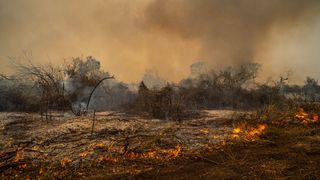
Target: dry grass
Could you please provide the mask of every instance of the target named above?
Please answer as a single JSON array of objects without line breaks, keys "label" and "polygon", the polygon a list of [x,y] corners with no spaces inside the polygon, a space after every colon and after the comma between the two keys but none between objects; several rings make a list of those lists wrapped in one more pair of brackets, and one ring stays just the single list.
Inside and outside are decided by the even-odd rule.
[{"label": "dry grass", "polygon": [[[20,178],[33,177],[58,177],[62,178],[69,177],[81,177],[93,175],[91,169],[103,169],[113,176],[140,173],[146,169],[151,168],[156,164],[166,164],[180,156],[184,156],[191,152],[195,152],[207,149],[209,144],[218,144],[229,138],[228,134],[232,132],[232,128],[227,126],[218,126],[219,122],[222,121],[226,114],[230,114],[231,111],[226,112],[222,111],[209,111],[202,118],[180,122],[175,122],[167,120],[151,119],[146,119],[121,113],[100,113],[96,114],[95,126],[93,134],[91,134],[92,122],[92,117],[88,116],[82,117],[75,117],[69,114],[62,116],[55,115],[51,121],[42,120],[40,116],[36,114],[12,113],[2,114],[3,118],[1,126],[0,168],[2,177],[11,177],[16,176]],[[19,160],[15,161],[18,154]]]},{"label": "dry grass", "polygon": [[[172,179],[276,179],[316,179],[320,174],[318,168],[320,164],[320,129],[318,123],[307,125],[302,124],[294,119],[294,110],[280,111],[273,107],[267,107],[256,112],[212,111],[207,111],[204,116],[199,119],[177,122],[153,119],[145,119],[118,113],[98,115],[93,135],[91,137],[91,117],[83,117],[75,118],[71,116],[65,116],[66,119],[55,119],[48,123],[30,114],[6,114],[7,118],[3,118],[1,126],[2,139],[12,138],[12,142],[1,142],[4,146],[0,149],[1,171],[0,175],[1,179],[18,178],[36,178],[53,179],[58,178],[113,179],[117,178]],[[232,139],[232,127],[243,122],[248,126],[263,122],[268,124],[266,130],[256,139],[248,141],[244,139]],[[273,123],[278,121],[287,123]],[[24,141],[22,137],[28,137]]]}]

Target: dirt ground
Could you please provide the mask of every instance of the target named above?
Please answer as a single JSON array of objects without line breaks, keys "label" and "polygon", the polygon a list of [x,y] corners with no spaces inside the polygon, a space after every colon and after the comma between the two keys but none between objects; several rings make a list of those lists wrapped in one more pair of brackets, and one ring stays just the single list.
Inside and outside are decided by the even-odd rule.
[{"label": "dirt ground", "polygon": [[213,110],[202,112],[202,116],[197,119],[187,120],[180,122],[166,120],[150,119],[114,112],[107,112],[92,114],[82,117],[76,117],[68,113],[52,112],[52,118],[47,120],[39,115],[30,113],[0,113],[0,179],[80,179],[217,179],[316,179],[320,174],[320,133],[318,125],[307,126],[298,124],[274,125],[270,124],[258,139],[246,140],[239,138],[235,139],[233,132],[236,125],[236,118],[242,113],[229,110]]}]

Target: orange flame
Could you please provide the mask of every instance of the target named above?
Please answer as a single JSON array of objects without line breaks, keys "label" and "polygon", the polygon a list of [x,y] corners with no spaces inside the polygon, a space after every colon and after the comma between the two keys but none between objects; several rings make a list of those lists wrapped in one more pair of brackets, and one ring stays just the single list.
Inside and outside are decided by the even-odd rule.
[{"label": "orange flame", "polygon": [[231,136],[235,139],[239,139],[242,138],[248,141],[254,141],[254,140],[259,138],[263,133],[267,126],[266,124],[260,124],[255,128],[251,127],[249,128],[245,126],[243,128],[237,127],[233,129],[233,132]]},{"label": "orange flame", "polygon": [[313,122],[317,122],[319,118],[320,117],[316,114],[313,114]]},{"label": "orange flame", "polygon": [[234,134],[237,134],[242,132],[241,128],[234,128],[233,131]]},{"label": "orange flame", "polygon": [[318,114],[314,113],[311,115],[306,112],[305,111],[303,108],[298,108],[298,110],[296,114],[295,113],[295,118],[299,120],[301,123],[306,124],[310,123],[314,123],[318,122],[319,118]]},{"label": "orange flame", "polygon": [[171,158],[175,158],[179,155],[181,151],[181,147],[178,145],[176,145],[174,150],[171,150],[168,154]]},{"label": "orange flame", "polygon": [[128,152],[125,153],[125,157],[135,159],[135,158],[146,159],[164,159],[164,160],[168,159],[172,159],[178,157],[181,151],[181,147],[178,145],[176,145],[174,149],[162,149],[155,151],[157,150],[151,150],[147,152],[140,153]]}]

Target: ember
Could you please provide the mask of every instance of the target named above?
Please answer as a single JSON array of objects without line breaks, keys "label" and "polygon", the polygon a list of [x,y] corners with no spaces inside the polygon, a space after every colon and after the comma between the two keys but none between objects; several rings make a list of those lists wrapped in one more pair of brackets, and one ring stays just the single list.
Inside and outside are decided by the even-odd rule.
[{"label": "ember", "polygon": [[102,156],[98,157],[97,161],[100,163],[106,161],[110,161],[114,163],[116,163],[120,160],[116,157],[111,156],[113,155],[100,155]]},{"label": "ember", "polygon": [[13,162],[17,162],[23,159],[23,150],[19,148],[16,150],[16,155],[14,160],[13,161]]},{"label": "ember", "polygon": [[209,129],[207,128],[203,128],[205,129],[200,129],[200,132],[206,135],[209,133]]},{"label": "ember", "polygon": [[22,169],[23,169],[27,168],[27,164],[23,163],[25,164],[22,164],[18,167]]},{"label": "ember", "polygon": [[86,151],[81,153],[78,155],[82,158],[84,158],[90,153]]}]

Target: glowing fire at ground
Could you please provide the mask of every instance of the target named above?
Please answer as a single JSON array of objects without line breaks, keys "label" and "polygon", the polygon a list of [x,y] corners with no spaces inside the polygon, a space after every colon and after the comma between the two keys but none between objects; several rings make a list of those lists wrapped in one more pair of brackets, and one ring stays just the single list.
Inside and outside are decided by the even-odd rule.
[{"label": "glowing fire at ground", "polygon": [[[181,148],[180,145],[176,145],[174,148],[166,149],[155,149],[148,151],[139,153],[135,152],[126,152],[122,153],[122,157],[117,155],[109,154],[102,154],[95,160],[99,163],[107,161],[110,162],[114,163],[118,163],[122,158],[127,159],[145,159],[160,160],[164,160],[164,161],[172,159],[178,157],[181,152]],[[66,157],[62,159],[61,158],[60,163],[61,167],[65,167],[71,163],[73,163],[71,159],[67,157]],[[109,145],[105,145],[101,143],[99,143],[94,146],[102,148],[106,147],[107,151],[112,149],[113,142]],[[82,159],[86,158],[89,154],[93,154],[89,151],[94,149],[90,149],[87,151],[85,151],[79,154],[79,157]]]},{"label": "glowing fire at ground", "polygon": [[295,118],[301,122],[301,123],[306,124],[313,123],[317,123],[319,119],[319,118],[318,114],[314,113],[310,113],[304,112],[306,111],[302,108],[299,108],[297,112],[296,113]]},{"label": "glowing fire at ground", "polygon": [[141,153],[127,152],[123,155],[128,158],[131,158],[136,159],[134,158],[149,159],[156,159],[167,160],[175,158],[179,155],[181,151],[181,147],[178,145],[176,145],[174,149],[167,149],[153,150],[146,152]]},{"label": "glowing fire at ground", "polygon": [[249,127],[245,125],[242,125],[233,129],[232,136],[235,139],[243,139],[247,141],[254,141],[260,137],[264,132],[267,126],[266,124],[259,124],[258,126],[254,128],[255,127]]}]

